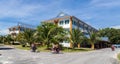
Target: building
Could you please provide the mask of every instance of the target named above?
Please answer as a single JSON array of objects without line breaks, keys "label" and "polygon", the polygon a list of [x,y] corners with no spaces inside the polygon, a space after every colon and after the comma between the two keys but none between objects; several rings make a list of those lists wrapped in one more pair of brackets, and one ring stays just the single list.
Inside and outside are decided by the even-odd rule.
[{"label": "building", "polygon": [[[45,22],[54,23],[58,25],[59,26],[60,26],[69,31],[72,31],[72,29],[80,29],[86,36],[89,35],[89,32],[97,32],[98,30],[89,25],[81,20],[74,16],[69,15],[65,13],[62,12],[60,13],[54,18],[47,20],[43,21]],[[69,46],[69,44],[65,42],[63,42],[64,46],[70,47]]]},{"label": "building", "polygon": [[13,37],[17,37],[15,36],[21,32],[25,32],[23,31],[30,29],[31,30],[35,30],[33,26],[26,24],[22,23],[18,23],[17,25],[9,28],[9,34]]}]

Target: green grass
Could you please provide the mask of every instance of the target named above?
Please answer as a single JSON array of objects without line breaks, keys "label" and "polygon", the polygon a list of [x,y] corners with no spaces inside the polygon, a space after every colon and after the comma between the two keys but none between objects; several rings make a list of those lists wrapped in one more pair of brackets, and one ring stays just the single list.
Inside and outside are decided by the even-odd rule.
[{"label": "green grass", "polygon": [[5,44],[1,44],[0,42],[0,46],[3,46]]},{"label": "green grass", "polygon": [[92,49],[88,48],[73,48],[75,49],[68,48],[64,48],[63,52],[81,52],[92,51]]},{"label": "green grass", "polygon": [[[31,50],[31,47],[26,47],[28,46],[24,47],[20,46],[22,45],[14,45],[14,47],[19,49],[26,50]],[[37,47],[38,52],[39,51],[42,51],[47,52],[51,50],[46,50],[46,49],[45,45],[44,47],[39,47],[41,46]]]},{"label": "green grass", "polygon": [[117,56],[120,61],[120,52]]},{"label": "green grass", "polygon": [[26,50],[30,50],[30,47],[23,47],[20,45],[14,45],[14,47],[19,49]]},{"label": "green grass", "polygon": [[[73,48],[75,49],[67,48],[63,48],[62,52],[83,52],[92,51],[92,49],[88,48]],[[41,51],[44,52],[50,52],[50,50],[48,50],[47,51],[46,46],[40,46],[36,48],[38,49],[37,50],[41,52]],[[20,45],[15,45],[14,47],[19,49],[26,50],[30,50],[30,47],[23,47]]]}]

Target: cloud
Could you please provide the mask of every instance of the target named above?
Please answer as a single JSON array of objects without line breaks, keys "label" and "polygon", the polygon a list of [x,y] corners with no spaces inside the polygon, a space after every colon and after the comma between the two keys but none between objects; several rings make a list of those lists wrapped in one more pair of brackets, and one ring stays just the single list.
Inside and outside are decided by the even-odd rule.
[{"label": "cloud", "polygon": [[[7,28],[13,25],[14,22],[14,25],[18,23],[16,22],[22,22],[28,24],[26,23],[32,24],[36,24],[40,22],[42,20],[44,20],[40,18],[43,18],[43,16],[45,20],[47,17],[48,19],[47,13],[49,16],[53,13],[51,12],[55,12],[52,10],[55,10],[55,7],[54,6],[60,5],[58,4],[62,2],[60,1],[55,1],[57,0],[50,2],[47,3],[46,1],[45,3],[42,1],[37,2],[39,1],[34,1],[24,0],[26,1],[22,0],[6,0],[8,1],[4,0],[0,0],[0,29],[4,29],[2,28],[1,27],[1,26],[5,28]],[[46,11],[46,15],[45,13]],[[27,1],[29,2],[26,2]]]},{"label": "cloud", "polygon": [[93,0],[89,3],[95,7],[101,7],[114,8],[112,7],[120,6],[119,2],[120,4],[120,0],[114,0],[116,1],[112,0]]},{"label": "cloud", "polygon": [[[1,7],[0,14],[0,18],[7,18],[5,17],[17,18],[17,20],[26,19],[32,19],[30,18],[35,19],[36,19],[36,17],[41,20],[40,16],[41,17],[43,17],[41,18],[45,17],[45,19],[49,17],[50,16],[55,15],[52,13],[58,13],[58,9],[60,9],[60,6],[63,0],[55,1],[57,0],[52,1],[48,2],[50,1],[44,1],[46,2],[37,0],[36,1],[22,0],[12,0],[4,1],[6,0],[1,0],[0,3],[0,9]],[[25,20],[24,22],[26,22]]]},{"label": "cloud", "polygon": [[4,30],[0,30],[0,35],[4,35],[9,34],[9,30],[7,29],[2,29]]},{"label": "cloud", "polygon": [[[8,0],[0,0],[0,30],[3,30],[15,25],[17,25],[17,22],[21,22],[26,24],[35,25],[35,26],[39,24],[40,22],[41,21],[53,18],[54,17],[60,12],[62,11],[69,14],[69,15],[73,15],[87,23],[98,28],[104,27],[107,26],[107,27],[113,25],[117,25],[119,22],[120,15],[118,14],[119,12],[119,8],[117,7],[120,7],[120,0],[89,0],[80,1],[68,0],[43,0],[45,1],[39,0]],[[114,23],[111,21],[115,21]],[[1,23],[2,22],[4,23]]]},{"label": "cloud", "polygon": [[5,29],[6,31],[9,27],[17,25],[14,23],[10,23],[8,22],[6,23],[2,21],[0,21],[0,31],[3,31],[3,33]]},{"label": "cloud", "polygon": [[113,26],[110,28],[120,29],[120,25],[115,25],[117,26]]},{"label": "cloud", "polygon": [[4,1],[2,0],[0,3],[0,8],[1,8],[0,12],[0,16],[1,18],[4,17],[14,17],[19,18],[23,17],[30,16],[37,10],[43,7],[41,6],[43,5],[38,4],[40,5],[36,4],[24,4],[24,1],[22,0],[12,0]]}]

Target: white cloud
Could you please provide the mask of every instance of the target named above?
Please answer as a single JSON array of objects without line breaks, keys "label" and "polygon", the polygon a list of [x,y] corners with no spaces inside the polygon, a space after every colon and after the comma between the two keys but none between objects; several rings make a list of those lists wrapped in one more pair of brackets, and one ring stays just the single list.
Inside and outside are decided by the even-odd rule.
[{"label": "white cloud", "polygon": [[7,29],[3,29],[5,30],[0,30],[0,35],[5,35],[9,34],[9,30]]},{"label": "white cloud", "polygon": [[120,25],[115,25],[117,26],[113,26],[110,28],[120,29]]},{"label": "white cloud", "polygon": [[34,13],[37,9],[42,7],[42,5],[38,4],[40,5],[36,4],[32,5],[33,4],[23,4],[23,1],[21,0],[8,0],[6,1],[1,1],[0,4],[0,9],[1,7],[0,13],[0,17],[18,17],[16,18],[20,17],[21,18],[22,17],[31,16],[33,12]]},{"label": "white cloud", "polygon": [[48,2],[47,2],[43,4],[42,1],[38,3],[32,3],[24,2],[24,0],[6,0],[8,1],[4,0],[1,0],[0,3],[0,18],[4,18],[9,17],[14,18],[18,18],[18,20],[24,19],[28,19],[33,18],[33,19],[39,16],[39,18],[42,16],[46,17],[42,14],[46,13],[44,14],[47,15],[45,14],[50,15],[53,13],[56,13],[60,7],[60,6],[62,2],[62,0],[56,1],[56,0]]},{"label": "white cloud", "polygon": [[89,3],[93,6],[98,7],[103,7],[112,8],[118,6],[120,6],[120,0],[93,0]]}]

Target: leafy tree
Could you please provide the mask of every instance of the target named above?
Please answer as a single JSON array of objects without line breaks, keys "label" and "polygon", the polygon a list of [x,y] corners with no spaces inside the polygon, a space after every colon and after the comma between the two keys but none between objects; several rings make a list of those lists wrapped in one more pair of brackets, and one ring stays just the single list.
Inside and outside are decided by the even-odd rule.
[{"label": "leafy tree", "polygon": [[10,43],[14,40],[13,39],[11,35],[6,35],[6,37],[5,38],[7,43],[10,44],[12,44]]},{"label": "leafy tree", "polygon": [[[65,33],[64,29],[63,28],[51,23],[43,23],[37,27],[37,33],[36,31],[37,39],[38,39],[44,43],[46,46],[47,44],[47,48],[49,48],[50,44],[53,43],[58,43],[64,39]],[[61,39],[61,37],[62,37],[62,38]]]},{"label": "leafy tree", "polygon": [[3,40],[4,36],[1,35],[0,38],[0,43],[4,43]]},{"label": "leafy tree", "polygon": [[20,41],[20,43],[23,47],[27,44],[26,43],[24,36],[24,33],[22,33],[20,32],[16,37],[16,39],[19,43]]},{"label": "leafy tree", "polygon": [[90,32],[90,36],[89,36],[88,40],[91,45],[91,49],[94,49],[94,44],[97,43],[98,39],[99,40],[98,34],[94,32]]},{"label": "leafy tree", "polygon": [[101,35],[101,36],[105,37],[109,37],[108,38],[111,43],[112,44],[116,44],[120,43],[119,41],[120,39],[120,35],[119,37],[120,33],[120,29],[109,28],[105,28],[100,30],[99,31]]},{"label": "leafy tree", "polygon": [[17,38],[16,39],[20,42],[21,42],[22,45],[26,45],[27,42],[30,46],[34,41],[35,39],[34,40],[34,35],[35,31],[33,30],[27,29],[23,32],[18,34]]},{"label": "leafy tree", "polygon": [[[70,39],[70,42],[74,44],[78,44],[78,48],[80,48],[80,42],[81,44],[84,39],[84,36],[82,32],[78,29],[74,29],[74,31],[73,29],[71,33],[71,31],[69,32],[70,36],[69,41]],[[74,49],[74,46],[73,47]]]},{"label": "leafy tree", "polygon": [[11,35],[3,35],[5,36],[0,36],[0,43],[7,44],[5,43],[11,44],[12,40],[13,42],[13,37],[12,39]]}]

